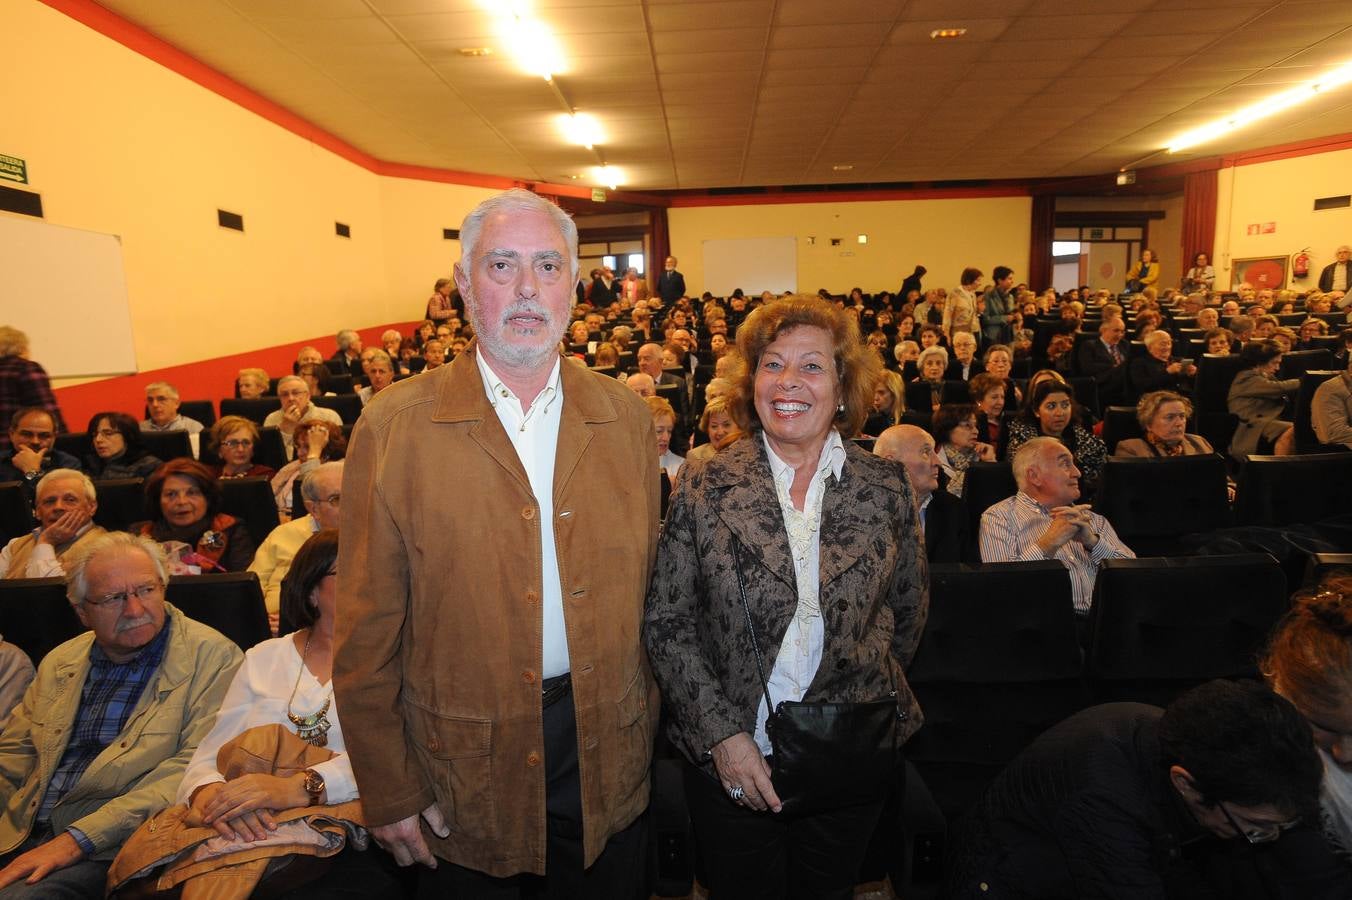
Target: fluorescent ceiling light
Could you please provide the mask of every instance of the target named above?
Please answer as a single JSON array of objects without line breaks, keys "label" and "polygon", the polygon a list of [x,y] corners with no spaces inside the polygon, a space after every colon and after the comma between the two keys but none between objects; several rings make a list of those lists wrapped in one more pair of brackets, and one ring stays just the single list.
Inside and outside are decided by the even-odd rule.
[{"label": "fluorescent ceiling light", "polygon": [[548,25],[534,15],[528,0],[480,0],[479,5],[494,17],[497,34],[517,63],[527,73],[551,80],[552,76],[566,70],[566,63],[559,42]]},{"label": "fluorescent ceiling light", "polygon": [[1169,143],[1168,152],[1176,153],[1217,138],[1274,114],[1281,112],[1352,81],[1352,63],[1347,63],[1328,72],[1317,79],[1242,108],[1231,114],[1198,127],[1179,136]]},{"label": "fluorescent ceiling light", "polygon": [[587,113],[575,113],[570,115],[565,113],[558,116],[558,125],[566,140],[570,143],[580,145],[590,149],[597,145],[603,145],[605,141],[605,135],[598,120],[593,116]]},{"label": "fluorescent ceiling light", "polygon": [[615,166],[609,165],[594,167],[594,177],[597,182],[608,185],[612,190],[617,189],[618,185],[624,181],[623,172]]}]

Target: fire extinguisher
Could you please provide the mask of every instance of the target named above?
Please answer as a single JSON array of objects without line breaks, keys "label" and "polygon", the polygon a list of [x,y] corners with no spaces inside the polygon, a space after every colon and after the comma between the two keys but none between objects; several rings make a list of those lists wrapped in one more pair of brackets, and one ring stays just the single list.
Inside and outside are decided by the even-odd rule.
[{"label": "fire extinguisher", "polygon": [[1310,257],[1308,252],[1309,248],[1304,248],[1292,257],[1292,277],[1296,279],[1302,279],[1308,277],[1310,269]]}]

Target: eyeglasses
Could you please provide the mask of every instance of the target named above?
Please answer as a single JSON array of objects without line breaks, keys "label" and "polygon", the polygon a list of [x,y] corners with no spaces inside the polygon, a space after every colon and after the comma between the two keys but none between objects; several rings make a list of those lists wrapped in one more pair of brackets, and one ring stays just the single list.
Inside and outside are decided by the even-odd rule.
[{"label": "eyeglasses", "polygon": [[1248,844],[1253,845],[1272,842],[1278,840],[1283,833],[1296,827],[1302,822],[1300,817],[1283,822],[1258,825],[1251,822],[1247,823],[1248,827],[1242,827],[1227,809],[1223,802],[1216,802],[1228,822],[1239,835],[1243,837]]},{"label": "eyeglasses", "polygon": [[107,439],[116,436],[120,436],[121,432],[113,429],[99,429],[94,433],[95,437],[99,437]]},{"label": "eyeglasses", "polygon": [[339,507],[341,500],[341,493],[335,493],[325,498],[321,498],[311,501],[317,504],[327,504],[334,507]]},{"label": "eyeglasses", "polygon": [[158,582],[152,582],[131,589],[127,591],[111,593],[98,597],[86,597],[84,602],[88,605],[100,608],[122,608],[130,597],[142,601],[153,596],[163,590],[163,585]]},{"label": "eyeglasses", "polygon": [[221,442],[221,446],[230,449],[239,449],[253,446],[253,439],[229,439]]}]

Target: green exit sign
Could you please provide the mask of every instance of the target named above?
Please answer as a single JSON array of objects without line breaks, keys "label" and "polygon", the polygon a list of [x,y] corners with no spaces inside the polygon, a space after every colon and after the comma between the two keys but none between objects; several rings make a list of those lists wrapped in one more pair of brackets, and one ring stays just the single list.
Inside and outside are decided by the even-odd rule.
[{"label": "green exit sign", "polygon": [[591,201],[601,203],[606,202],[606,191],[602,189],[594,188],[591,193]]},{"label": "green exit sign", "polygon": [[24,184],[28,183],[26,164],[25,160],[16,157],[0,154],[0,179],[8,180]]}]

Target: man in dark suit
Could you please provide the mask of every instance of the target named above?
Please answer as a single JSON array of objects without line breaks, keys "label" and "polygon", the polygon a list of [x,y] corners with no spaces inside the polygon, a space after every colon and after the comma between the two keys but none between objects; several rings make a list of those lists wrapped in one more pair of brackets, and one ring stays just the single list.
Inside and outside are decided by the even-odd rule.
[{"label": "man in dark suit", "polygon": [[664,269],[658,277],[657,284],[657,292],[664,308],[669,308],[687,293],[683,274],[676,269],[677,259],[673,256],[668,256],[665,261]]},{"label": "man in dark suit", "polygon": [[928,561],[932,563],[958,563],[969,557],[966,509],[961,499],[939,488],[939,465],[933,438],[928,432],[914,425],[902,424],[886,428],[875,441],[874,454],[901,464],[906,468],[915,491]]},{"label": "man in dark suit", "polygon": [[1125,404],[1127,397],[1127,345],[1124,340],[1125,326],[1121,318],[1112,318],[1102,322],[1096,339],[1087,340],[1079,345],[1076,358],[1079,374],[1093,378],[1098,387],[1098,397],[1102,407]]}]

